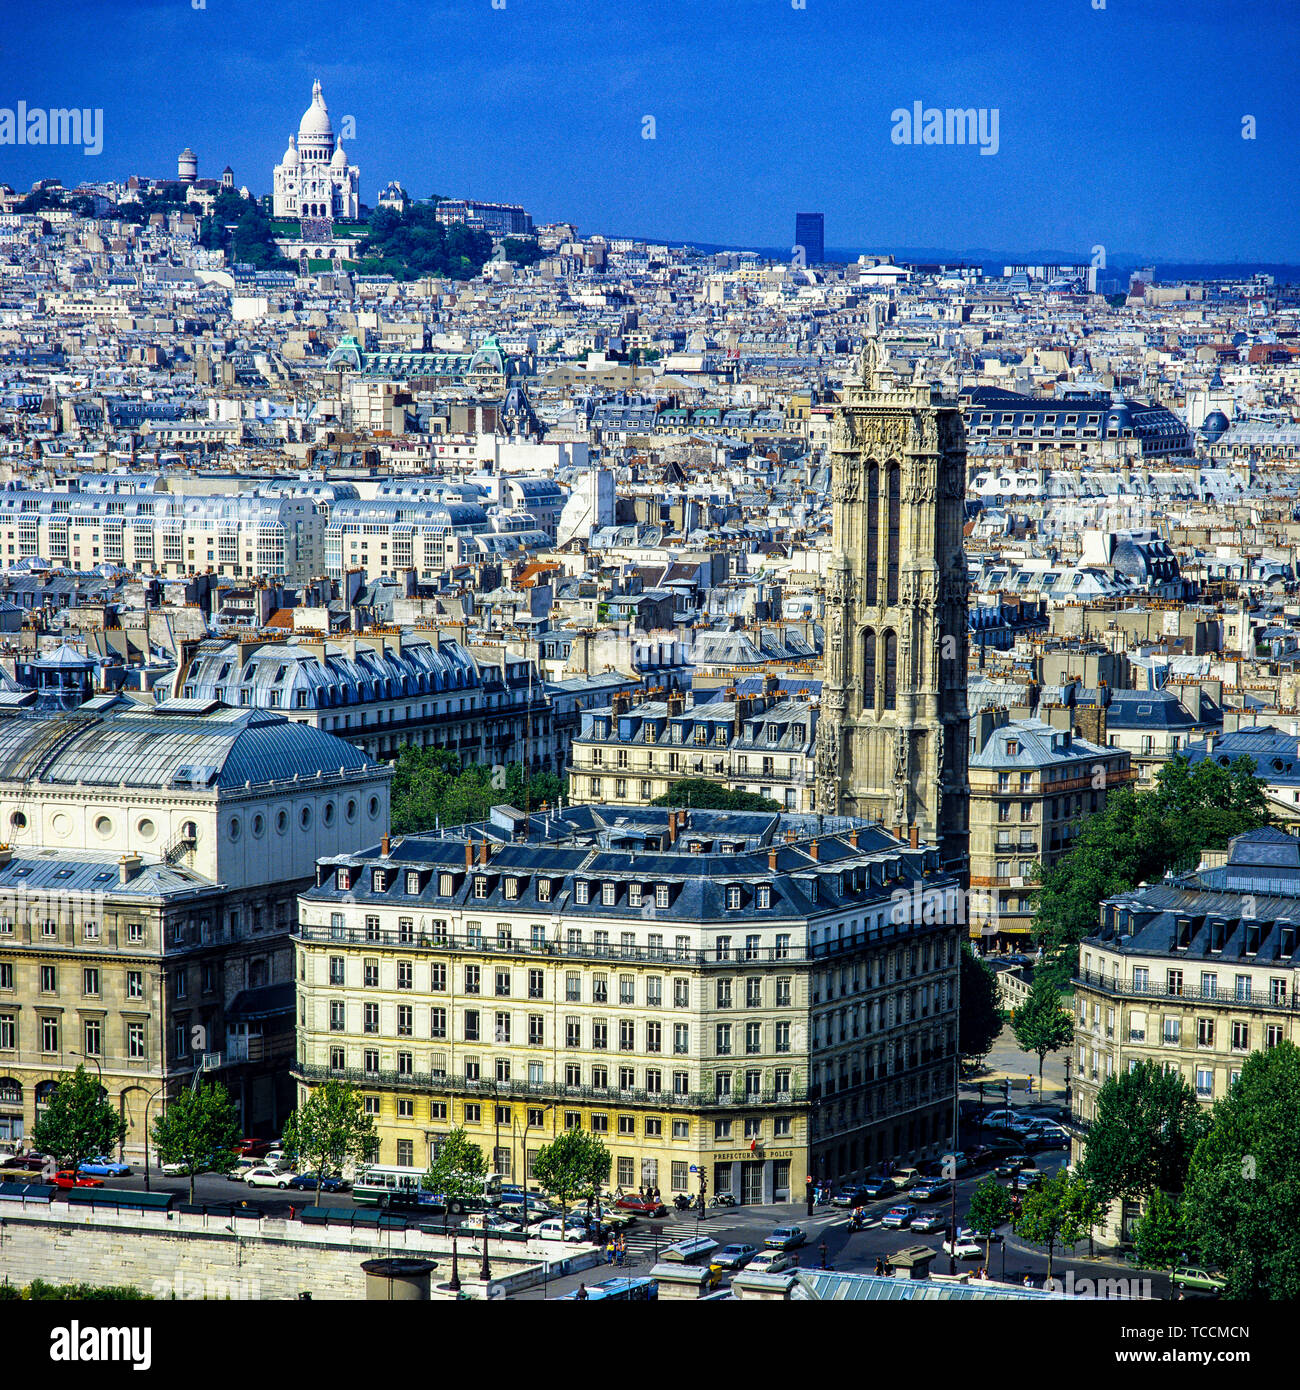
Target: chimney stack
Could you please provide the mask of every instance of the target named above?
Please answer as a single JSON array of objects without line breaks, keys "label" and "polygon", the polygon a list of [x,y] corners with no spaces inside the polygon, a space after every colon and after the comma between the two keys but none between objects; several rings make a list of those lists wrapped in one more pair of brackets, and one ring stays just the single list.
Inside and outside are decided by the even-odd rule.
[{"label": "chimney stack", "polygon": [[128,852],[119,859],[119,881],[122,886],[129,884],[136,874],[140,871],[143,861],[141,855],[136,852]]},{"label": "chimney stack", "polygon": [[479,852],[478,861],[480,865],[485,865],[489,863],[490,857],[490,843],[485,837],[479,844]]},{"label": "chimney stack", "polygon": [[778,850],[774,847],[769,849],[768,861],[769,867],[769,871],[775,873],[777,869]]},{"label": "chimney stack", "polygon": [[390,837],[387,832],[382,836],[381,847],[381,855],[384,859],[390,857]]},{"label": "chimney stack", "polygon": [[472,868],[474,861],[474,849],[472,841],[467,839],[465,849],[465,859],[466,869]]},{"label": "chimney stack", "polygon": [[857,849],[859,833],[856,827],[849,832],[849,843],[852,848]]},{"label": "chimney stack", "polygon": [[914,824],[909,827],[909,840],[911,848],[915,849],[919,848],[919,828]]},{"label": "chimney stack", "polygon": [[814,838],[810,843],[808,852],[815,863],[819,860],[819,845],[818,840]]},{"label": "chimney stack", "polygon": [[677,811],[674,809],[669,812],[667,829],[668,833],[668,842],[670,847],[676,843],[678,829],[677,820]]}]

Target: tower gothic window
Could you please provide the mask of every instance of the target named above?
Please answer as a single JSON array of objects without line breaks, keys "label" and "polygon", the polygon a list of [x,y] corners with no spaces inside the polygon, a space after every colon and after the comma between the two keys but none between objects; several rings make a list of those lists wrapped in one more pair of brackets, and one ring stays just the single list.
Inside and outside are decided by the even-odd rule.
[{"label": "tower gothic window", "polygon": [[898,464],[890,464],[888,471],[887,526],[888,530],[887,544],[886,603],[890,605],[897,604],[899,595],[900,499],[901,501],[900,470]]},{"label": "tower gothic window", "polygon": [[872,461],[867,468],[866,503],[866,558],[864,579],[865,601],[874,605],[877,601],[879,555],[878,538],[879,512],[879,466]]},{"label": "tower gothic window", "polygon": [[884,635],[884,688],[883,709],[892,710],[896,709],[897,686],[897,634],[892,630],[887,630]]},{"label": "tower gothic window", "polygon": [[864,708],[874,708],[876,704],[876,635],[874,629],[867,628],[862,635],[862,699]]}]

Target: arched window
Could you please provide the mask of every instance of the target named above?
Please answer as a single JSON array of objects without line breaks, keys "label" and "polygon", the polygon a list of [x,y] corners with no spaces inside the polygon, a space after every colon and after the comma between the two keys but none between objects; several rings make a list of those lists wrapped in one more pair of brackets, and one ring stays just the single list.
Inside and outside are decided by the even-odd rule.
[{"label": "arched window", "polygon": [[878,535],[879,519],[879,466],[873,461],[868,466],[866,478],[866,524],[865,602],[873,605],[877,602],[879,555]]},{"label": "arched window", "polygon": [[876,703],[876,635],[874,629],[868,628],[863,631],[861,642],[862,652],[861,672],[862,678],[861,693],[863,708],[875,709]]},{"label": "arched window", "polygon": [[883,707],[886,711],[896,709],[897,683],[897,635],[892,629],[886,631],[884,635],[884,684]]},{"label": "arched window", "polygon": [[899,588],[900,505],[901,496],[900,471],[898,464],[890,464],[888,471],[886,603],[892,606],[898,602]]}]

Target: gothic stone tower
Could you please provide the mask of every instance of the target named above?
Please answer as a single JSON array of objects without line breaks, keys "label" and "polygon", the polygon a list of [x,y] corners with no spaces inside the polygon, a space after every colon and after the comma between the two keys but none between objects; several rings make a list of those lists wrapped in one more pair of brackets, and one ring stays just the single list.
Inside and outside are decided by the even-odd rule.
[{"label": "gothic stone tower", "polygon": [[944,866],[966,874],[968,850],[967,571],[963,551],[965,436],[960,410],[928,382],[899,382],[880,366],[874,336],[864,349],[862,383],[847,385],[832,433],[832,555],[828,575],[824,681],[817,751],[817,803],[822,812],[875,818],[903,837],[913,831],[939,847]]}]

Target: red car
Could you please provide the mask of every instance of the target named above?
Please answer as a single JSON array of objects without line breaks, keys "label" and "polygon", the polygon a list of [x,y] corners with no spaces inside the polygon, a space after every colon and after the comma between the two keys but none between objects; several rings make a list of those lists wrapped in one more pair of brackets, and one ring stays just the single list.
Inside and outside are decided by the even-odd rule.
[{"label": "red car", "polygon": [[614,1203],[617,1208],[633,1212],[647,1217],[659,1217],[667,1214],[667,1208],[663,1203],[637,1195],[628,1195]]},{"label": "red car", "polygon": [[86,1176],[73,1170],[59,1170],[51,1180],[52,1185],[62,1189],[70,1189],[76,1187],[104,1187],[103,1179]]},{"label": "red car", "polygon": [[241,1157],[260,1158],[270,1151],[272,1144],[270,1140],[263,1140],[243,1138],[235,1146],[234,1152]]}]

